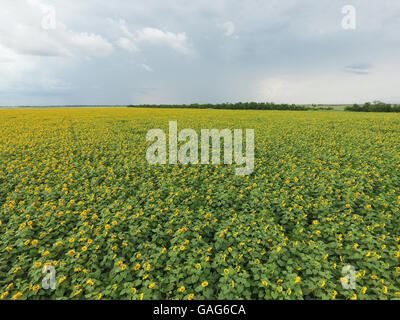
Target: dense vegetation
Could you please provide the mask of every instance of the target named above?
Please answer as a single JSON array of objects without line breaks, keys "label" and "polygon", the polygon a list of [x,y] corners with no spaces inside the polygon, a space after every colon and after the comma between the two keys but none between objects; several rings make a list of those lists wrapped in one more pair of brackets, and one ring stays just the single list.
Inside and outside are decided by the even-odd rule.
[{"label": "dense vegetation", "polygon": [[398,105],[393,105],[378,101],[373,101],[375,102],[367,102],[362,105],[355,104],[351,106],[347,106],[345,109],[346,111],[365,112],[400,112],[400,106]]},{"label": "dense vegetation", "polygon": [[[0,110],[0,299],[396,299],[400,298],[400,114],[317,112],[148,109],[131,109],[125,108]],[[178,129],[191,128],[197,131],[206,128],[255,129],[255,169],[250,176],[237,176],[232,165],[149,165],[144,157],[151,142],[146,141],[146,133],[153,128],[167,129],[169,120],[178,120]],[[42,288],[43,268],[47,263],[56,269],[55,290]],[[342,268],[349,265],[355,268],[356,285],[354,289],[341,287]]]},{"label": "dense vegetation", "polygon": [[130,105],[127,107],[146,108],[179,108],[202,109],[222,109],[245,110],[289,110],[296,111],[319,110],[332,109],[331,107],[325,108],[319,108],[316,106],[311,107],[292,104],[277,104],[270,102],[238,102],[236,103],[207,104],[193,104],[185,105],[187,104],[177,105]]}]

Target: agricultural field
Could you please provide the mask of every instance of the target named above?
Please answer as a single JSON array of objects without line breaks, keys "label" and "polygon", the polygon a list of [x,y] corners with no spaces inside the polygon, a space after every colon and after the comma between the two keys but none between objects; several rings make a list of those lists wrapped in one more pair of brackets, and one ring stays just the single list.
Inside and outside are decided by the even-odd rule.
[{"label": "agricultural field", "polygon": [[[109,108],[83,109],[32,109],[0,110],[0,299],[400,299],[400,114],[308,111],[266,111]],[[170,120],[176,120],[180,129],[255,129],[255,164],[253,174],[246,176],[234,175],[234,165],[149,165],[146,160],[146,151],[151,143],[146,140],[146,132],[159,127],[167,133]],[[55,267],[55,289],[42,287],[44,265]],[[345,288],[341,282],[348,274],[347,265],[355,269],[355,288]]]}]

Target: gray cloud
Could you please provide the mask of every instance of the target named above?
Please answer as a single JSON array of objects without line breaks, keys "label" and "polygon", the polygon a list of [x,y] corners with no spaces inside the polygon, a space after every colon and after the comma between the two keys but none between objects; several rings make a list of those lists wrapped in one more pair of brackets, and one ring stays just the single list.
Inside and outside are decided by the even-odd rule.
[{"label": "gray cloud", "polygon": [[[355,30],[344,30],[341,25],[343,6],[349,3],[341,0],[296,0],[288,1],[234,0],[204,1],[172,0],[167,2],[155,0],[99,2],[94,0],[79,1],[45,0],[2,0],[0,6],[0,20],[0,105],[31,104],[116,104],[217,102],[246,100],[297,103],[351,103],[378,99],[390,102],[400,102],[400,93],[395,89],[399,81],[400,25],[400,2],[396,0],[353,0],[352,4],[356,8],[357,26]],[[43,6],[54,6],[57,14],[56,30],[42,29]]]},{"label": "gray cloud", "polygon": [[345,67],[345,71],[349,73],[360,75],[366,75],[370,74],[372,67],[372,65],[365,63],[361,63],[359,64],[355,64],[349,65]]}]

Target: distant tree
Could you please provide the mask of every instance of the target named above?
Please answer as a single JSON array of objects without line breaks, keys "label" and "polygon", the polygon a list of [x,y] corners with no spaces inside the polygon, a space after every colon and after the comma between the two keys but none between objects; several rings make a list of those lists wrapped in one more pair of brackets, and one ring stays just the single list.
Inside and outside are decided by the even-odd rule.
[{"label": "distant tree", "polygon": [[366,112],[400,112],[400,107],[389,104],[376,100],[376,101],[364,103],[362,106],[355,104],[353,106],[349,106],[345,107],[346,112],[347,111],[352,111],[361,112],[359,111]]}]

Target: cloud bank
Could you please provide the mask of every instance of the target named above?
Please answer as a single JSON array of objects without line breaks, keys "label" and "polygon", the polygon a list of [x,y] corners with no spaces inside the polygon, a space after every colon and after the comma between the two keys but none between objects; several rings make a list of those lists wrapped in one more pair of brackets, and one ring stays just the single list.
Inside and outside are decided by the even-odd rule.
[{"label": "cloud bank", "polygon": [[400,104],[400,94],[398,90],[400,63],[398,59],[400,51],[400,2],[396,0],[353,0],[357,21],[355,29],[344,29],[342,8],[349,3],[338,0],[247,1],[235,0],[202,1],[174,0],[163,2],[155,0],[141,1],[129,1],[116,0],[111,3],[94,1],[30,0],[2,0],[0,8],[0,105],[105,104],[178,103],[210,103],[245,101],[268,101],[294,103],[350,103],[379,100]]}]

